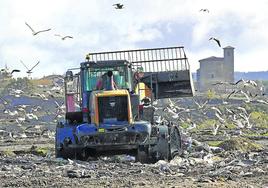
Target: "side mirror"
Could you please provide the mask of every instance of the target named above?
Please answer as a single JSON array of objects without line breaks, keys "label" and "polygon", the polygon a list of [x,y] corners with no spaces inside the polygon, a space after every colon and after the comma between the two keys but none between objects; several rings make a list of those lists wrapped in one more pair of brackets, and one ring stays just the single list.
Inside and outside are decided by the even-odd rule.
[{"label": "side mirror", "polygon": [[69,81],[73,81],[73,72],[71,71],[67,71],[65,76],[68,82]]}]

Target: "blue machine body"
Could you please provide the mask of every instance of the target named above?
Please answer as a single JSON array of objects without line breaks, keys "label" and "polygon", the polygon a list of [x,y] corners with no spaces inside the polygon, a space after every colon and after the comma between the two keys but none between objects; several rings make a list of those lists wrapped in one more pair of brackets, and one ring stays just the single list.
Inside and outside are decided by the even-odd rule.
[{"label": "blue machine body", "polygon": [[[71,125],[67,123],[63,124],[63,123],[58,124],[56,134],[56,146],[59,150],[65,147],[81,149],[86,148],[90,148],[100,150],[108,150],[113,149],[113,146],[119,146],[123,149],[135,149],[141,144],[147,141],[150,136],[151,130],[151,124],[147,122],[143,121],[137,121],[130,125],[127,124],[127,122],[120,122],[116,124],[101,124],[98,126],[89,123],[75,124]],[[109,146],[110,148],[104,147]]]}]

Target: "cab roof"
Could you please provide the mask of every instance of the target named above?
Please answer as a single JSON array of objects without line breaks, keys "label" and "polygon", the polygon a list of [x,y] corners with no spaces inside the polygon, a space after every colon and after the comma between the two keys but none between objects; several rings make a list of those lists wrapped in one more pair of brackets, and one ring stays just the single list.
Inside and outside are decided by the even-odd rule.
[{"label": "cab roof", "polygon": [[126,66],[131,65],[131,63],[125,60],[109,60],[107,61],[92,61],[82,62],[80,65],[81,68],[96,68],[111,67]]}]

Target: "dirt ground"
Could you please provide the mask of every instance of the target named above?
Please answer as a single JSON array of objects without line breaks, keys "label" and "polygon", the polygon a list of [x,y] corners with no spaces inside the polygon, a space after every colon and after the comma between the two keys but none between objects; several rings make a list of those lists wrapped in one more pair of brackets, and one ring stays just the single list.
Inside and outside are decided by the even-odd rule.
[{"label": "dirt ground", "polygon": [[143,164],[134,161],[133,157],[124,155],[109,157],[102,157],[98,159],[89,161],[82,161],[58,159],[54,158],[54,138],[44,137],[38,138],[30,138],[7,140],[1,140],[0,149],[0,187],[98,187],[244,187],[268,187],[268,152],[267,148],[258,152],[253,152],[243,153],[235,151],[222,151],[218,153],[208,153],[204,156],[198,156],[198,152],[192,151],[183,156],[178,156],[170,162],[160,161],[154,164]]}]

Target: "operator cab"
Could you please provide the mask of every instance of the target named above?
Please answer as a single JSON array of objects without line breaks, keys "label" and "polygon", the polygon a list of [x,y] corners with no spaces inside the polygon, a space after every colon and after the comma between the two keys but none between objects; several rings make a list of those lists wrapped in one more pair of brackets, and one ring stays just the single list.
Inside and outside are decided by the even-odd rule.
[{"label": "operator cab", "polygon": [[[116,85],[116,89],[126,89],[130,91],[131,91],[133,87],[132,84],[131,67],[130,63],[126,61],[121,60],[119,61],[105,61],[91,62],[87,62],[81,63],[81,75],[84,80],[83,81],[84,84],[82,88],[83,92],[91,92],[89,91],[99,90],[97,86],[100,79],[103,78],[103,84],[107,84],[108,80],[107,72],[112,72],[113,76],[113,79]],[[103,88],[108,88],[104,86]]]},{"label": "operator cab", "polygon": [[[81,68],[80,73],[82,85],[81,91],[82,93],[82,102],[83,122],[91,122],[97,124],[101,123],[103,119],[104,123],[106,118],[111,119],[111,117],[117,117],[117,120],[122,118],[121,116],[119,119],[119,114],[114,114],[113,110],[108,110],[114,108],[108,108],[107,105],[101,105],[104,99],[109,101],[115,98],[122,98],[129,97],[124,94],[124,96],[115,96],[122,90],[129,92],[133,90],[132,78],[131,65],[128,61],[122,60],[114,60],[110,61],[96,61],[98,62],[90,61],[81,63]],[[125,111],[126,112],[130,105],[130,104],[125,107],[120,106],[126,104],[122,102],[118,103],[119,106],[116,105],[116,109]],[[97,104],[99,113],[98,117],[96,117],[96,109],[93,104],[95,103],[93,98],[97,98],[99,104]],[[127,118],[130,122],[131,118],[131,113],[126,113],[123,119],[125,120]],[[104,93],[105,90],[117,90],[118,92],[114,91],[112,94]],[[102,78],[102,83],[103,87],[101,88],[98,87],[98,83]],[[106,94],[100,98],[100,93]],[[109,112],[113,112],[111,116],[108,117]],[[110,87],[114,83],[117,87]],[[103,113],[107,115],[107,118],[103,117]],[[108,75],[112,72],[112,78]]]},{"label": "operator cab", "polygon": [[[133,102],[133,95],[129,95],[133,90],[133,85],[131,65],[128,61],[122,60],[114,60],[112,61],[98,61],[96,62],[92,61],[84,62],[80,64],[80,73],[78,74],[79,78],[77,84],[81,86],[77,91],[77,93],[71,92],[70,94],[68,86],[66,92],[66,107],[67,115],[66,119],[72,120],[74,116],[79,115],[79,122],[91,122],[96,124],[103,123],[108,119],[110,120],[115,117],[119,120],[131,122],[132,120],[132,115],[131,111],[126,110],[132,107],[134,112],[138,110],[136,110],[136,106],[131,105],[128,99],[129,97]],[[74,83],[74,75],[70,71],[66,71],[66,84]],[[74,99],[79,99],[79,103],[80,109],[73,107],[77,104],[74,104]],[[99,104],[95,103],[95,98],[97,98]],[[102,87],[99,87],[100,80],[102,83]],[[96,112],[96,107],[94,107],[94,103],[98,108]],[[96,116],[97,111],[99,111],[98,117]],[[116,105],[106,106],[109,104],[114,104]],[[111,87],[113,82],[115,87]],[[116,111],[113,109],[116,108]],[[107,91],[112,90],[109,92]]]}]

